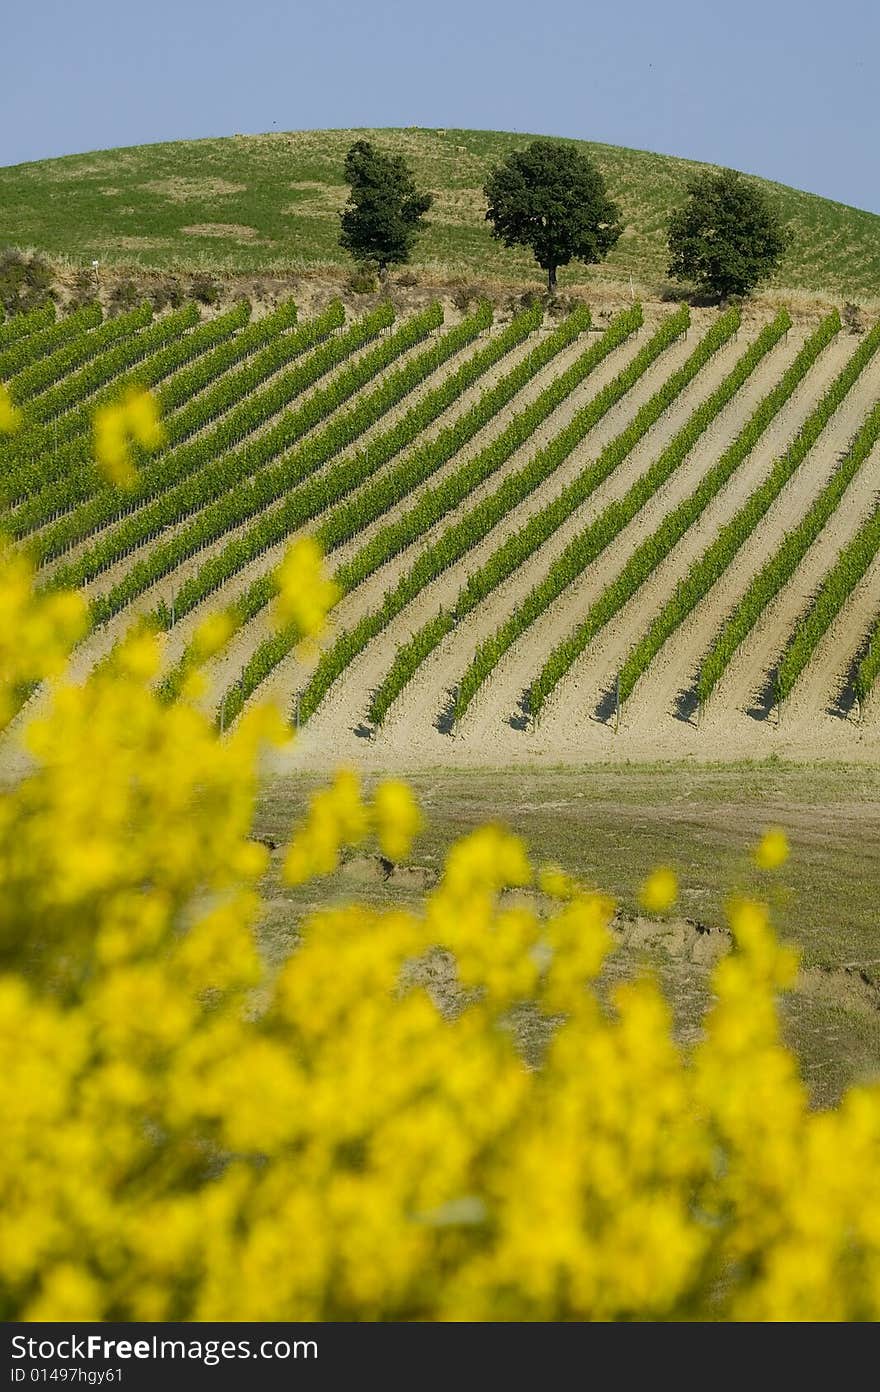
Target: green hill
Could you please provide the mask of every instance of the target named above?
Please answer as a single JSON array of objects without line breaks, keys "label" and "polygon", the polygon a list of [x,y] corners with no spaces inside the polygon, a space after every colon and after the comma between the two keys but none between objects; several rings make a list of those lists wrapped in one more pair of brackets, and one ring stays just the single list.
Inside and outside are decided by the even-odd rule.
[{"label": "green hill", "polygon": [[[95,152],[0,169],[0,207],[4,242],[72,260],[250,272],[349,264],[337,245],[337,214],[347,196],[342,173],[345,150],[361,134],[410,159],[420,181],[435,193],[429,231],[419,245],[415,265],[436,277],[463,276],[518,282],[540,280],[529,256],[504,249],[492,240],[483,216],[482,184],[490,166],[534,137],[521,134],[451,130],[389,129],[374,131],[339,130],[283,133],[168,143]],[[776,285],[792,291],[827,293],[864,302],[880,298],[880,216],[768,182],[767,188],[796,235]],[[596,279],[618,282],[632,276],[640,287],[659,293],[665,284],[665,227],[669,210],[681,199],[688,177],[700,166],[682,159],[580,141],[595,159],[624,212],[626,230],[604,267],[588,269],[574,264],[562,274],[561,287]]]}]

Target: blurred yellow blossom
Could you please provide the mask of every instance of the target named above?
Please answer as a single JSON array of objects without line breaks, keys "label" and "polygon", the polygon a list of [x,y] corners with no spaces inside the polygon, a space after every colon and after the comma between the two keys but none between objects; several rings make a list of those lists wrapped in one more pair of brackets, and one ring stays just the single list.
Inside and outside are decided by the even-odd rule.
[{"label": "blurred yellow blossom", "polygon": [[278,592],[275,604],[278,624],[284,627],[293,625],[306,639],[320,636],[326,625],[327,614],[340,597],[339,586],[326,574],[323,553],[315,538],[303,536],[290,547],[275,575]]},{"label": "blurred yellow blossom", "polygon": [[135,443],[147,450],[155,450],[163,443],[164,434],[155,397],[143,387],[131,386],[119,400],[100,407],[95,413],[93,425],[93,448],[96,461],[109,482],[118,487],[131,488],[137,480],[137,472],[131,453],[131,445]]},{"label": "blurred yellow blossom", "polygon": [[786,862],[790,854],[790,847],[786,832],[781,828],[769,828],[763,835],[754,852],[754,859],[759,868],[766,870],[773,870],[778,868]]},{"label": "blurred yellow blossom", "polygon": [[412,842],[423,826],[423,818],[414,795],[408,785],[398,780],[385,780],[378,785],[373,796],[373,813],[378,841],[382,852],[393,861],[405,860],[410,853]]},{"label": "blurred yellow blossom", "polygon": [[222,650],[239,626],[238,616],[229,608],[212,612],[200,623],[192,639],[192,653],[197,665],[205,662]]},{"label": "blurred yellow blossom", "polygon": [[675,872],[668,867],[661,866],[654,869],[641,886],[639,900],[642,907],[649,913],[658,914],[667,913],[674,905],[678,896],[678,881]]},{"label": "blurred yellow blossom", "polygon": [[87,606],[82,596],[67,591],[39,594],[34,591],[34,568],[32,562],[20,552],[15,552],[0,536],[0,730],[6,724],[20,704],[23,693],[43,678],[60,675],[73,644],[85,633],[88,625]]},{"label": "blurred yellow blossom", "polygon": [[16,433],[21,427],[22,419],[21,411],[14,403],[7,386],[0,381],[0,435]]},{"label": "blurred yellow blossom", "polygon": [[413,839],[422,826],[421,812],[409,786],[394,780],[386,780],[377,786],[372,800],[364,796],[358,775],[352,770],[340,769],[330,787],[317,792],[311,799],[308,814],[292,840],[285,863],[285,875],[290,883],[299,884],[313,876],[329,874],[339,867],[342,850],[362,844],[371,833],[375,835],[382,853],[394,861],[408,857]]},{"label": "blurred yellow blossom", "polygon": [[[0,554],[0,705],[11,710],[23,685],[50,675],[55,688],[23,730],[33,767],[12,777],[0,800],[0,1296],[7,1320],[807,1320],[880,1319],[880,1086],[852,1088],[835,1109],[816,1111],[780,1034],[776,994],[793,984],[798,956],[776,939],[765,904],[737,899],[728,908],[733,947],[715,966],[705,1027],[697,1044],[678,1043],[660,987],[644,978],[609,987],[600,974],[612,945],[613,902],[551,866],[536,873],[524,841],[502,826],[479,827],[451,845],[436,886],[406,909],[339,903],[317,912],[291,907],[289,954],[267,967],[257,935],[269,850],[254,834],[262,748],[283,735],[278,711],[251,703],[226,738],[190,702],[162,702],[153,688],[160,638],[138,626],[85,681],[64,681],[64,659],[86,621],[76,596],[34,594],[31,567],[8,548]],[[384,855],[403,856],[422,821],[414,796],[394,779],[367,790],[352,769],[318,790],[285,852],[285,875],[295,884],[338,867],[344,851],[375,836]],[[676,901],[675,873],[664,868],[647,880],[647,909],[662,913]],[[514,1028],[519,1012],[541,1026],[541,1063],[527,1067]],[[204,636],[207,651],[224,631],[220,620]]]}]

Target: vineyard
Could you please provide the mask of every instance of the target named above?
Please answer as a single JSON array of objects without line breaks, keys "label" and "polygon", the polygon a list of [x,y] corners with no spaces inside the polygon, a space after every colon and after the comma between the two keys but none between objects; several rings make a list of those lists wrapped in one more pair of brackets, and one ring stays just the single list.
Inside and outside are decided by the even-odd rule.
[{"label": "vineyard", "polygon": [[[71,659],[79,677],[108,657],[133,624],[148,621],[167,635],[158,688],[168,702],[183,691],[204,617],[219,607],[231,614],[230,637],[209,663],[206,707],[227,731],[251,701],[271,696],[302,730],[301,761],[465,764],[667,756],[764,757],[776,750],[828,757],[877,753],[880,727],[880,323],[849,333],[836,312],[811,318],[630,303],[616,313],[579,306],[555,321],[533,307],[502,317],[481,302],[460,316],[434,306],[398,317],[389,302],[353,317],[337,302],[307,317],[289,300],[261,318],[243,301],[217,314],[191,303],[161,315],[144,306],[106,320],[93,306],[63,317],[44,309],[0,323],[0,373],[23,428],[0,439],[0,529],[33,558],[43,589],[78,588],[88,600],[93,625]],[[342,595],[327,640],[303,668],[295,634],[273,624],[274,575],[291,542],[303,533],[317,536]],[[165,442],[154,452],[139,451],[133,486],[111,485],[91,457],[93,414],[135,384],[150,388],[161,410]],[[37,711],[45,693],[22,689],[20,704]]]}]

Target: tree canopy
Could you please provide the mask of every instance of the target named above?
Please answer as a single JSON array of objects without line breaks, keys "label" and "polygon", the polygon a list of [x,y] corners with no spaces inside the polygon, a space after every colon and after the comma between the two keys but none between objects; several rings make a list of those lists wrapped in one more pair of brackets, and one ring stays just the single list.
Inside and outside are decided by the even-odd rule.
[{"label": "tree canopy", "polygon": [[508,246],[529,246],[539,266],[547,272],[549,291],[556,287],[557,269],[575,259],[591,264],[600,261],[616,243],[622,230],[617,206],[607,196],[604,180],[589,158],[573,144],[539,139],[521,151],[514,152],[491,173],[484,188],[489,207],[485,217],[492,225],[492,235]]},{"label": "tree canopy", "polygon": [[432,194],[419,191],[403,157],[384,154],[367,141],[359,140],[350,147],[345,160],[345,177],[351,188],[348,202],[341,215],[340,245],[358,261],[375,261],[383,273],[390,265],[407,263],[421,227],[422,218],[432,204]]},{"label": "tree canopy", "polygon": [[759,187],[735,171],[724,170],[720,172],[708,171],[689,182],[687,202],[672,214],[669,226],[670,275],[676,279],[690,282],[723,298],[736,294],[746,294],[772,273],[791,240],[791,235]]}]

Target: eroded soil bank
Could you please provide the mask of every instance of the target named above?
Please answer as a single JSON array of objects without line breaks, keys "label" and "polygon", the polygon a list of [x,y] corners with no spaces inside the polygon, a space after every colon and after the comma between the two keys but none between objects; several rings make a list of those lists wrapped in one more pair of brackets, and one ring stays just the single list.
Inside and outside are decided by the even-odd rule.
[{"label": "eroded soil bank", "polygon": [[[437,876],[449,842],[485,820],[503,821],[526,838],[536,860],[554,860],[613,894],[620,905],[614,950],[604,973],[602,989],[641,969],[658,973],[672,1005],[680,1038],[697,1039],[710,994],[710,965],[727,947],[723,906],[732,893],[746,893],[768,899],[781,934],[802,949],[802,968],[796,990],[782,1002],[786,1036],[798,1052],[816,1104],[829,1105],[849,1082],[880,1077],[880,767],[794,764],[773,760],[754,764],[703,766],[669,764],[510,770],[427,770],[410,776],[429,820],[408,869],[393,868],[364,852],[355,853],[337,875],[294,891],[281,882],[283,847],[320,777],[301,774],[273,778],[264,785],[256,830],[274,846],[264,892],[267,904],[262,933],[267,953],[276,961],[292,948],[304,917],[319,907],[350,900],[415,906]],[[680,909],[667,923],[652,923],[637,914],[638,887],[648,870],[660,862],[675,865],[681,881]],[[793,849],[788,865],[770,877],[755,867],[749,852],[767,825],[785,826]],[[541,1028],[525,1011],[516,1026],[527,1052],[540,1050]],[[439,961],[430,980],[440,1000],[449,1002],[455,981]]]}]

